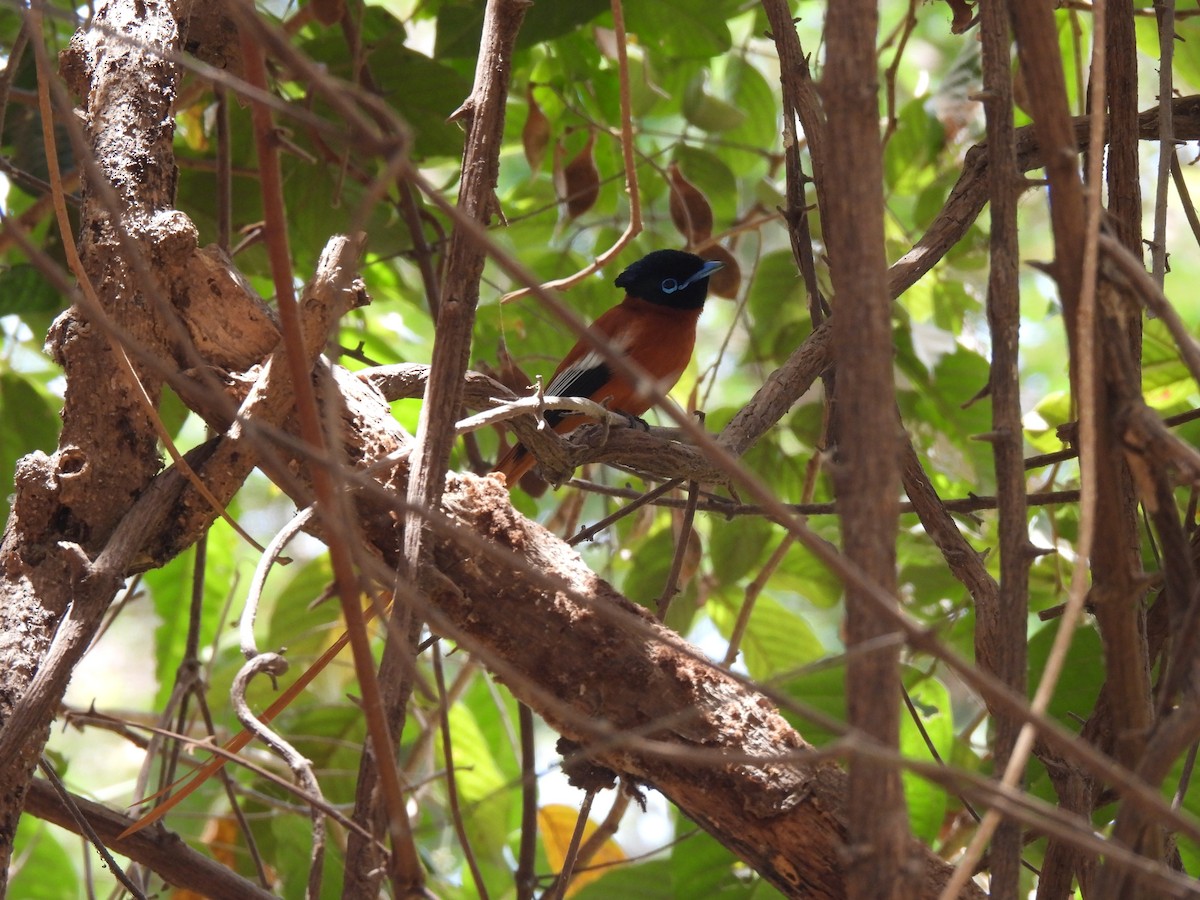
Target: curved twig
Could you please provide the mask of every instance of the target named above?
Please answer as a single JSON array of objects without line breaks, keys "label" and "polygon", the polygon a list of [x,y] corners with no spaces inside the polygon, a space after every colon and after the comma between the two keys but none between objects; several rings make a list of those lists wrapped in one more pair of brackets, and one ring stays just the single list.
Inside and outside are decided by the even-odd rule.
[{"label": "curved twig", "polygon": [[231,689],[231,698],[237,717],[244,727],[265,744],[288,765],[297,781],[306,793],[317,801],[311,804],[312,832],[312,844],[309,877],[305,896],[313,900],[319,896],[323,870],[325,841],[325,817],[321,808],[325,802],[310,761],[301,754],[285,739],[254,715],[246,700],[246,690],[251,679],[257,674],[269,674],[272,679],[287,672],[288,664],[281,655],[269,652],[254,656],[243,665],[235,677]]}]

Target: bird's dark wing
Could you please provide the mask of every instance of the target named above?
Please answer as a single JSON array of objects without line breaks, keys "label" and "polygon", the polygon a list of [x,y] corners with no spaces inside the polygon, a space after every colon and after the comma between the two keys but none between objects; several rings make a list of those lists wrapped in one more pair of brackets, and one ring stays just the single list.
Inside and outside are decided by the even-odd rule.
[{"label": "bird's dark wing", "polygon": [[[603,401],[603,387],[612,380],[612,370],[597,352],[589,352],[567,366],[553,377],[545,392],[551,396],[580,397]],[[552,410],[546,413],[545,419],[552,427],[568,415],[568,411]]]}]

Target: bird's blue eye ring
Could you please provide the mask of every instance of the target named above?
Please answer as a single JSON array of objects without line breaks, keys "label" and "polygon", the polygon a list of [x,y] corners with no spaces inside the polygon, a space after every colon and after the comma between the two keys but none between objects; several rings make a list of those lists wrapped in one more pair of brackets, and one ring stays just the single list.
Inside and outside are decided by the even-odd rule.
[{"label": "bird's blue eye ring", "polygon": [[677,280],[673,278],[666,278],[661,284],[661,290],[666,294],[671,294],[678,290],[680,286]]}]

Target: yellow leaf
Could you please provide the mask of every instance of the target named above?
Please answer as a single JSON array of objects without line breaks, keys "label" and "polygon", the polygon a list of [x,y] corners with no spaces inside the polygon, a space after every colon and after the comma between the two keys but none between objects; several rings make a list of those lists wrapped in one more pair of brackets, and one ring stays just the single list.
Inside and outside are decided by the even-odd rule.
[{"label": "yellow leaf", "polygon": [[[543,844],[549,864],[556,873],[562,870],[579,815],[578,809],[564,805],[545,805],[538,810],[538,818]],[[609,838],[588,862],[584,871],[577,867],[564,896],[571,897],[588,884],[602,877],[610,865],[625,860],[625,855],[615,840]],[[581,845],[587,842],[598,826],[590,820],[585,824]]]}]

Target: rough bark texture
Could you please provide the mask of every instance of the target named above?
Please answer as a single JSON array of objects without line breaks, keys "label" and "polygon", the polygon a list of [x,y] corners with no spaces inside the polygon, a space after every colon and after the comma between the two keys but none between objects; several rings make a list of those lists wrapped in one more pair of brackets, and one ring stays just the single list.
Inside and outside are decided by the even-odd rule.
[{"label": "rough bark texture", "polygon": [[[47,341],[48,350],[63,367],[68,382],[59,449],[51,456],[36,453],[19,462],[12,516],[0,552],[0,728],[24,698],[82,576],[79,555],[95,556],[160,467],[153,424],[138,399],[136,388],[122,372],[103,327],[77,306],[58,318]],[[154,354],[171,355],[159,285],[139,279],[134,261],[153,259],[162,228],[157,216],[172,204],[174,185],[171,108],[177,73],[159,54],[177,45],[177,27],[166,0],[146,0],[137,11],[132,4],[109,3],[97,11],[94,28],[75,37],[62,62],[71,84],[83,100],[83,135],[98,164],[85,171],[79,252],[106,316],[135,342]],[[0,891],[2,893],[25,788],[47,735],[50,714],[29,724],[36,739],[19,741],[12,754],[0,757]],[[152,399],[158,397],[159,376],[137,365],[144,389]],[[115,37],[133,30],[144,36],[134,47]]]},{"label": "rough bark texture", "polygon": [[[412,590],[424,593],[420,575],[426,525],[424,510],[438,508],[460,412],[482,274],[487,256],[485,247],[458,228],[450,239],[441,297],[429,299],[436,312],[436,332],[425,401],[421,410],[407,493],[409,508],[404,515],[405,554],[397,574]],[[493,213],[513,49],[529,0],[488,0],[472,93],[454,115],[465,123],[467,132],[458,202],[460,210],[477,223],[486,224]],[[393,607],[392,622],[378,675],[388,727],[394,742],[400,739],[413,686],[411,676],[422,622],[409,601],[400,598]],[[343,896],[348,898],[374,892],[380,862],[374,844],[352,836],[347,848],[347,877]],[[378,761],[369,749],[361,760],[354,815],[358,821],[377,826],[384,813],[377,790]]]},{"label": "rough bark texture", "polygon": [[[827,761],[804,762],[810,748],[766,699],[733,678],[590,571],[575,552],[538,525],[513,512],[505,492],[495,480],[451,476],[444,509],[464,531],[514,551],[509,559],[479,552],[478,547],[441,528],[435,543],[435,562],[448,581],[435,593],[436,615],[431,622],[480,652],[515,694],[564,735],[586,746],[589,758],[660,791],[788,896],[836,898],[846,895],[845,773]],[[950,868],[913,842],[904,848],[922,871],[921,896],[933,896]]]},{"label": "rough bark texture", "polygon": [[[982,0],[981,25],[989,159],[990,234],[987,309],[992,342],[992,357],[989,384],[992,397],[992,439],[1000,524],[1000,590],[977,603],[975,649],[978,662],[1020,693],[1025,693],[1029,569],[1034,557],[1029,539],[1024,462],[1024,442],[1019,371],[1020,298],[1017,205],[1022,187],[1017,161],[1013,114],[1013,89],[1010,56],[1011,41],[1007,0]],[[1008,819],[998,826],[990,847],[991,894],[997,900],[1017,900],[1024,838],[1021,823]],[[1022,724],[1011,716],[997,715],[993,743],[996,772],[1004,772]]]},{"label": "rough bark texture", "polygon": [[[1103,267],[1094,282],[1094,317],[1083,316],[1088,205],[1080,171],[1062,67],[1050,8],[1033,0],[1011,0],[1011,21],[1026,84],[1039,86],[1029,96],[1034,128],[1046,162],[1055,255],[1053,270],[1062,303],[1070,353],[1072,389],[1080,410],[1080,453],[1085,478],[1091,478],[1095,495],[1090,596],[1105,648],[1107,705],[1115,759],[1131,769],[1138,767],[1153,718],[1148,650],[1142,605],[1146,584],[1141,565],[1139,527],[1133,481],[1124,454],[1121,422],[1142,400],[1137,358],[1140,342],[1140,312],[1123,287],[1104,277]],[[1124,103],[1111,120],[1112,135],[1121,139],[1111,163],[1126,178],[1132,178],[1129,139],[1132,129],[1132,84],[1136,83],[1129,23],[1119,23],[1105,37],[1116,68],[1114,76],[1127,81],[1109,100]],[[1113,198],[1126,220],[1118,229],[1126,241],[1137,231],[1127,217],[1138,214],[1124,185]],[[1073,861],[1081,885],[1088,885],[1090,863],[1081,858]],[[1101,890],[1119,890],[1120,878],[1109,878]],[[1131,16],[1128,4],[1116,4],[1117,16]],[[1151,858],[1161,857],[1161,843],[1157,847],[1143,848]],[[1092,353],[1092,373],[1089,377],[1082,360]],[[1047,859],[1058,869],[1057,853]],[[1076,800],[1086,792],[1074,791]]]},{"label": "rough bark texture", "polygon": [[178,835],[164,831],[144,831],[122,840],[118,837],[134,820],[92,801],[72,795],[64,798],[45,780],[35,779],[29,786],[24,811],[41,819],[72,831],[79,831],[78,817],[83,816],[93,832],[115,853],[125,856],[157,873],[167,872],[171,874],[170,884],[213,900],[272,900],[276,895],[239,876],[226,866],[184,845]]},{"label": "rough bark texture", "polygon": [[[36,453],[22,461],[0,557],[0,871],[7,870],[17,816],[70,670],[125,575],[169,560],[203,533],[217,514],[175,467],[160,474],[154,432],[109,343],[109,326],[129,351],[153,403],[164,379],[223,436],[190,452],[188,460],[222,502],[258,464],[301,504],[312,499],[286,441],[295,430],[289,381],[271,354],[278,337],[271,316],[220,253],[198,247],[192,223],[172,208],[171,103],[177,73],[159,54],[178,42],[171,14],[161,1],[113,2],[99,9],[96,28],[74,40],[63,69],[85,103],[84,136],[98,163],[86,172],[80,251],[105,315],[75,307],[57,322],[49,343],[69,381],[62,442],[53,456]],[[840,769],[814,753],[764,696],[720,670],[589,571],[562,542],[511,510],[506,492],[493,480],[451,475],[439,510],[430,510],[432,555],[422,575],[431,603],[417,612],[479,656],[517,695],[597,761],[664,794],[789,896],[883,895],[900,889],[908,860],[923,896],[932,896],[949,872],[945,863],[905,837],[892,763],[855,764],[853,791]],[[879,234],[848,223],[881,222],[875,100],[860,72],[873,70],[874,22],[866,3],[845,4],[831,19],[831,92],[848,115],[831,120],[824,147],[869,149],[851,163],[853,178],[823,172],[834,206],[825,209],[840,310],[833,324],[818,328],[731,423],[724,438],[739,453],[782,416],[815,378],[840,356],[840,498],[847,508],[847,549],[864,559],[889,560],[898,491],[888,301],[927,270],[962,234],[989,197],[986,148],[973,150],[958,186],[929,233],[885,278]],[[346,456],[358,469],[413,445],[369,382],[315,360],[328,329],[344,306],[362,299],[352,275],[357,246],[335,240],[304,303],[308,358],[332,378],[322,402],[336,403]],[[1072,157],[1085,123],[1068,119],[1065,107],[1034,110],[1049,158],[1065,305],[1072,316],[1070,241],[1077,238],[1082,206]],[[398,562],[408,466],[399,464],[356,480],[369,561]],[[1124,413],[1109,435],[1114,467],[1119,449],[1164,469],[1152,455],[1153,428],[1127,394],[1133,359],[1112,350],[1106,396]],[[1184,742],[1195,737],[1194,709],[1184,705],[1148,742],[1138,733],[1122,749],[1147,780],[1156,785]],[[1117,666],[1102,702],[1084,738],[1126,735],[1145,707],[1144,671],[1121,683]],[[1115,568],[1096,582],[1129,586],[1128,493],[1117,478],[1108,484],[1117,530],[1100,538]],[[1139,629],[1104,627],[1134,667],[1145,658]],[[1195,97],[1174,102],[1176,137],[1200,136]],[[1062,801],[1087,816],[1096,795],[1068,771]],[[892,712],[876,717],[856,690],[851,713],[894,741]],[[1174,565],[1182,565],[1177,520],[1154,518]],[[1016,138],[1018,165],[1025,171],[1039,162],[1031,131]],[[871,618],[853,615],[849,637],[856,642],[880,633]],[[1118,837],[1141,850],[1144,821],[1121,821]],[[1053,54],[1027,30],[1024,53],[1036,64]],[[1115,591],[1120,622],[1137,613],[1130,594]],[[1050,871],[1045,884],[1070,889],[1070,867]],[[896,810],[877,830],[867,820],[867,790],[871,811]],[[1036,29],[1045,5],[1016,3]],[[220,391],[205,373],[216,367],[234,372]],[[1148,482],[1147,498],[1164,507],[1163,482]],[[1174,597],[1178,622],[1193,625],[1195,613]],[[772,28],[786,28],[786,8],[772,2]],[[899,691],[877,678],[873,692],[894,702]],[[1110,318],[1118,329],[1130,319],[1117,297]],[[56,818],[39,786],[32,810]],[[868,572],[879,584],[891,585],[886,564]],[[1154,133],[1153,111],[1138,123],[1142,136]],[[1113,30],[1113,48],[1127,46],[1129,33]],[[446,391],[460,398],[462,371]],[[423,466],[442,484],[440,463]],[[1168,593],[1190,593],[1182,579]],[[963,576],[979,575],[967,559]],[[169,855],[151,865],[172,868]]]},{"label": "rough bark texture", "polygon": [[[883,231],[882,148],[878,126],[878,89],[875,53],[878,13],[874,0],[846,0],[830,5],[826,24],[827,62],[821,89],[825,105],[828,144],[840,150],[827,164],[824,196],[830,205],[824,212],[834,296],[834,355],[837,383],[833,409],[837,462],[834,471],[844,554],[889,594],[895,591],[895,544],[899,522],[900,443],[895,411],[891,314]],[[846,893],[853,898],[913,897],[908,858],[911,844],[899,770],[876,759],[851,758],[849,775],[848,822],[852,864],[846,870]],[[847,703],[849,725],[888,748],[898,746],[901,693],[898,643],[889,643],[867,650],[860,646],[887,636],[893,630],[868,597],[848,586],[846,593]]]}]

